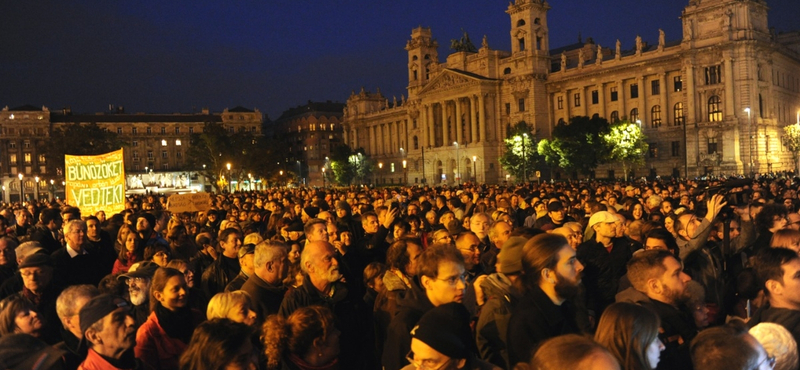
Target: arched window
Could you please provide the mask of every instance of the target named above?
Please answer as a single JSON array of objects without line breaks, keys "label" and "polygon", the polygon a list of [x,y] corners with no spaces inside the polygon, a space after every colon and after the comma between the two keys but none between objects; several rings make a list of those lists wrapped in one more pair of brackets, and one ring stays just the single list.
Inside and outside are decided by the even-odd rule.
[{"label": "arched window", "polygon": [[619,115],[618,111],[612,111],[611,115],[610,116],[610,122],[613,123],[619,122]]},{"label": "arched window", "polygon": [[662,122],[661,117],[661,110],[660,105],[656,105],[651,108],[651,127],[656,128],[660,127]]},{"label": "arched window", "polygon": [[682,102],[679,102],[674,105],[673,114],[674,119],[673,121],[675,126],[680,126],[684,124],[684,111]]},{"label": "arched window", "polygon": [[511,68],[505,68],[503,72],[504,76],[505,75],[511,74]]},{"label": "arched window", "polygon": [[418,138],[419,137],[415,136],[413,138],[413,149],[417,150],[418,148]]},{"label": "arched window", "polygon": [[560,125],[564,125],[565,123],[564,119],[562,118],[559,119],[557,124]]},{"label": "arched window", "polygon": [[521,27],[525,25],[526,24],[525,20],[521,19],[517,21],[517,27]]},{"label": "arched window", "polygon": [[426,54],[424,57],[425,60],[430,60],[430,54]]},{"label": "arched window", "polygon": [[636,123],[639,119],[639,113],[638,108],[634,108],[630,111],[630,115],[629,118],[631,122]]},{"label": "arched window", "polygon": [[709,98],[708,103],[708,122],[722,122],[721,99],[716,95]]},{"label": "arched window", "polygon": [[525,38],[523,37],[524,38],[519,38],[518,42],[519,46],[519,51],[524,51],[525,49]]},{"label": "arched window", "polygon": [[534,20],[534,24],[538,24],[536,25],[540,24],[540,18],[535,18]]},{"label": "arched window", "polygon": [[418,60],[418,56],[415,55],[412,57],[412,61],[416,61]]}]

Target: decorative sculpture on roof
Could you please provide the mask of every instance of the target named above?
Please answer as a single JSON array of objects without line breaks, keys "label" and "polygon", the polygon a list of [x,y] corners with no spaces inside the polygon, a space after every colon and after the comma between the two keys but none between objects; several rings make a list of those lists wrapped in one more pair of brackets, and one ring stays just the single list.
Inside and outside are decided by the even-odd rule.
[{"label": "decorative sculpture on roof", "polygon": [[665,44],[665,32],[661,29],[659,29],[659,48],[663,48]]},{"label": "decorative sculpture on roof", "polygon": [[562,52],[561,59],[561,71],[565,71],[566,69],[567,58],[564,52]]},{"label": "decorative sculpture on roof", "polygon": [[636,51],[637,54],[641,54],[643,46],[642,38],[641,38],[638,34],[635,39]]},{"label": "decorative sculpture on roof", "polygon": [[457,52],[469,52],[474,53],[478,51],[477,49],[471,41],[469,37],[467,32],[462,29],[463,35],[460,39],[451,39],[451,48]]},{"label": "decorative sculpture on roof", "polygon": [[621,43],[619,39],[616,40],[615,53],[615,58],[618,59],[621,57]]},{"label": "decorative sculpture on roof", "polygon": [[489,47],[486,34],[485,36],[484,34],[482,41],[482,48],[488,49]]}]

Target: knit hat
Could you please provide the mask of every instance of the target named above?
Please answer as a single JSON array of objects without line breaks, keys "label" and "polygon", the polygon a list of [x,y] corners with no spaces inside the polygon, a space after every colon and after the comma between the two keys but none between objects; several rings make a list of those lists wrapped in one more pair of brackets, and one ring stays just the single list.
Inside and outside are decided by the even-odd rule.
[{"label": "knit hat", "polygon": [[138,219],[140,218],[144,218],[147,220],[150,227],[151,228],[155,227],[155,223],[156,221],[155,216],[151,214],[146,212],[141,212],[143,213],[139,213],[136,219],[136,223],[138,223]]},{"label": "knit hat", "polygon": [[47,345],[44,341],[27,334],[17,333],[4,335],[0,339],[0,348],[4,348],[0,353],[0,366],[5,369],[38,369],[42,370],[51,369],[62,369],[63,363],[62,357],[68,352]]},{"label": "knit hat", "polygon": [[588,225],[590,228],[596,224],[601,223],[614,223],[619,220],[611,213],[607,211],[599,211],[592,215],[589,220]]},{"label": "knit hat", "polygon": [[411,332],[412,337],[417,339],[439,352],[453,359],[467,359],[471,353],[478,353],[469,325],[470,315],[464,305],[456,302],[452,302],[431,309],[423,315]]},{"label": "knit hat", "polygon": [[343,200],[339,200],[341,201],[336,202],[335,208],[338,209],[343,209],[349,211],[351,210],[351,208],[349,204],[345,201]]},{"label": "knit hat", "polygon": [[514,236],[516,237],[511,237],[503,244],[497,257],[499,265],[498,271],[504,274],[512,274],[521,272],[523,268],[522,263],[522,259],[523,247],[527,241],[524,237]]},{"label": "knit hat", "polygon": [[304,231],[303,224],[300,222],[295,222],[291,224],[290,224],[288,228],[287,227],[287,232],[300,232]]},{"label": "knit hat", "polygon": [[93,298],[84,305],[79,312],[81,333],[85,333],[87,329],[97,322],[101,320],[107,315],[121,307],[126,308],[131,307],[123,298],[109,294],[102,294]]},{"label": "knit hat", "polygon": [[26,257],[23,261],[19,266],[19,269],[31,267],[51,266],[53,265],[50,256],[46,254],[42,253],[35,253]]},{"label": "knit hat", "polygon": [[318,207],[311,206],[303,208],[303,212],[305,213],[311,218],[316,218],[316,217],[320,211]]}]

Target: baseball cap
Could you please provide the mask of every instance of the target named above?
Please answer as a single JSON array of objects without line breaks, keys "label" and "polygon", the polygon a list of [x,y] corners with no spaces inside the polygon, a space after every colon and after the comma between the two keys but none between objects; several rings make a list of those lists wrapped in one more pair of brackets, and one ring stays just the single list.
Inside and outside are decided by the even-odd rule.
[{"label": "baseball cap", "polygon": [[109,294],[102,294],[93,298],[84,305],[79,312],[81,333],[85,333],[87,329],[107,315],[122,307],[126,309],[130,307],[126,301],[123,298]]},{"label": "baseball cap", "polygon": [[242,245],[239,249],[238,254],[238,258],[242,258],[248,254],[252,254],[254,253],[256,244],[250,243]]}]

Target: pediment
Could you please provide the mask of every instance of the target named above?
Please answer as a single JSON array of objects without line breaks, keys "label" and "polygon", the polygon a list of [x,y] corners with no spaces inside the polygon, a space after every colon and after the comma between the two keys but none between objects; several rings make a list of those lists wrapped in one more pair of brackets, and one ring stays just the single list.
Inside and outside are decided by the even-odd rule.
[{"label": "pediment", "polygon": [[439,74],[418,93],[422,95],[436,91],[441,91],[459,88],[478,84],[482,80],[491,80],[489,79],[480,77],[450,69],[445,69]]}]

